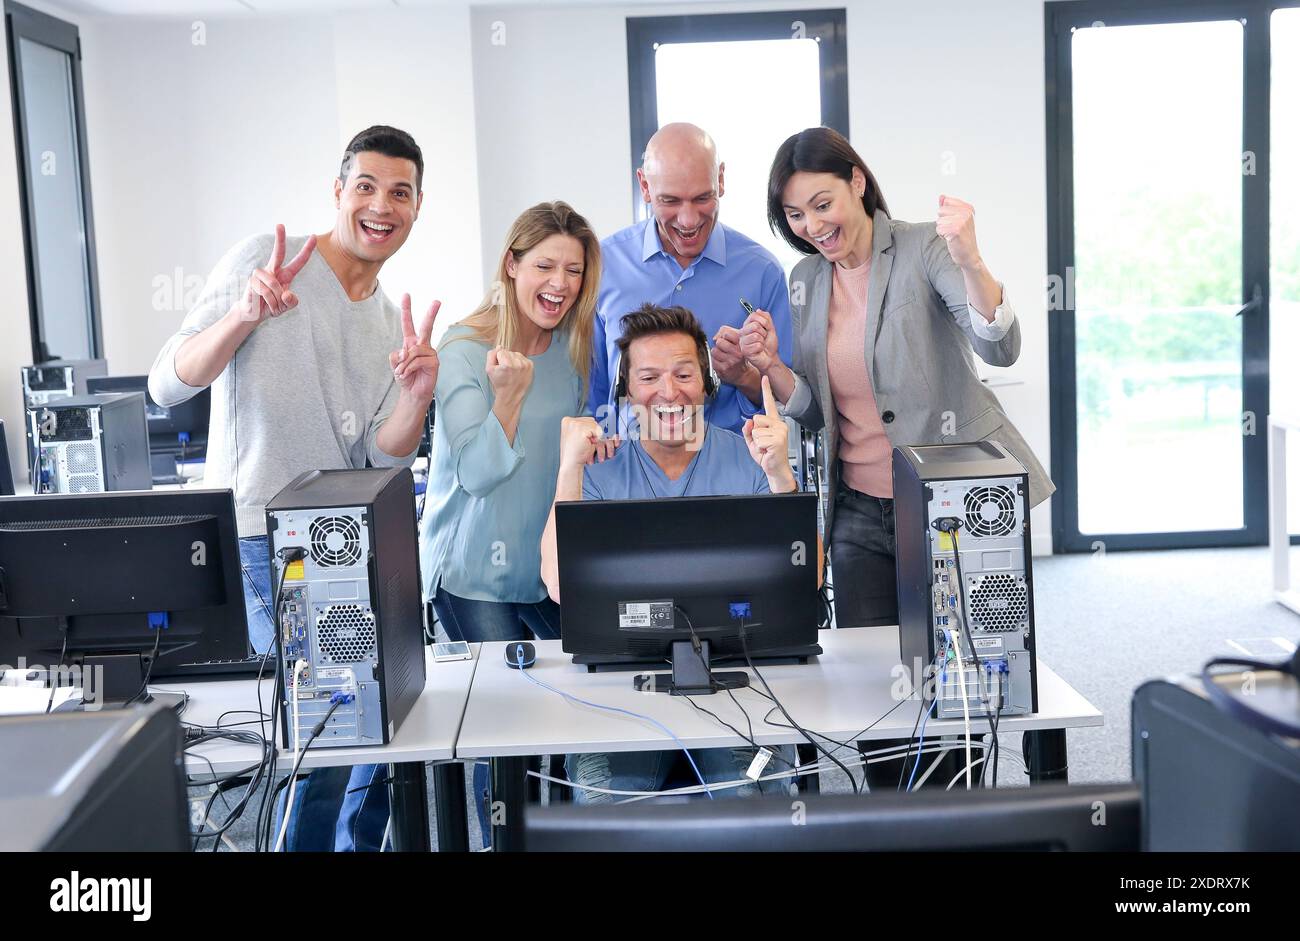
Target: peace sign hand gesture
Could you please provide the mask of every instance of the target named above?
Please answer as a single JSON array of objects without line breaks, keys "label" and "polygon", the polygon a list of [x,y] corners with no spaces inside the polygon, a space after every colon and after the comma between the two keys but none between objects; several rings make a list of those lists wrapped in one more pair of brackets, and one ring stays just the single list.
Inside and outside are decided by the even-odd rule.
[{"label": "peace sign hand gesture", "polygon": [[390,365],[401,392],[426,405],[431,400],[436,386],[439,364],[438,354],[431,344],[431,335],[436,316],[440,308],[440,301],[433,301],[417,333],[412,316],[410,294],[404,294],[401,303],[403,339],[401,349],[390,353]]},{"label": "peace sign hand gesture", "polygon": [[277,224],[272,254],[265,267],[255,269],[251,275],[240,303],[240,319],[259,324],[269,316],[276,317],[296,307],[299,301],[298,296],[288,287],[313,254],[316,244],[316,235],[311,235],[297,255],[285,265],[285,227]]}]

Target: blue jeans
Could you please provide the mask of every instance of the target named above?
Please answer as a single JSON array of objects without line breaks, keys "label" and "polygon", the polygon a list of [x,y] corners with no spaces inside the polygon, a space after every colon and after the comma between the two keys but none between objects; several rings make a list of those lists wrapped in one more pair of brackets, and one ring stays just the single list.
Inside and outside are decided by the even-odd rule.
[{"label": "blue jeans", "polygon": [[[283,847],[291,851],[379,851],[388,818],[387,791],[383,781],[383,765],[361,765],[315,769],[296,786],[294,809]],[[240,538],[239,543],[250,642],[255,652],[261,655],[274,645],[273,590],[267,536]],[[287,799],[287,787],[279,801],[274,833],[278,835]]]},{"label": "blue jeans", "polygon": [[[573,784],[585,787],[599,787],[622,791],[659,791],[665,787],[669,773],[681,751],[670,751],[572,754],[565,757],[566,774]],[[694,750],[690,753],[705,781],[711,785],[743,779],[754,756],[754,749],[750,746]],[[714,792],[715,798],[747,797],[760,793],[766,795],[788,795],[795,778],[783,778],[743,784]],[[782,746],[762,772],[767,775],[790,770],[797,760],[793,746]],[[609,804],[625,799],[619,796],[574,788],[575,804]],[[699,783],[692,775],[692,784]],[[699,798],[709,799],[700,793]]]},{"label": "blue jeans", "polygon": [[[547,597],[536,603],[493,602],[462,598],[451,594],[439,585],[432,603],[437,617],[450,639],[474,643],[479,642],[542,639],[560,639],[560,607]],[[473,778],[477,812],[484,847],[491,846],[491,830],[489,822],[490,786],[487,767],[475,763]]]}]

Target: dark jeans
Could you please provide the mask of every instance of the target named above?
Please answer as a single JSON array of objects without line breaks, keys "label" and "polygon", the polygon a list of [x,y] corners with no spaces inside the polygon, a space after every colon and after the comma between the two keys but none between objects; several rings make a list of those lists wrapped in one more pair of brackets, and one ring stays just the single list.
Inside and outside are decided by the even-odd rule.
[{"label": "dark jeans", "polygon": [[836,620],[838,628],[898,624],[898,612],[895,567],[895,529],[893,500],[864,494],[842,485],[837,490],[830,548]]},{"label": "dark jeans", "polygon": [[[379,851],[389,814],[387,789],[384,783],[383,766],[360,765],[322,768],[311,771],[296,787],[294,809],[285,838],[285,849],[291,851]],[[250,643],[258,655],[274,647],[273,590],[267,536],[240,538],[239,543]],[[287,798],[287,787],[279,799],[274,833],[278,834]]]},{"label": "dark jeans", "polygon": [[[547,597],[536,603],[491,602],[464,598],[454,595],[439,587],[432,602],[437,617],[450,639],[473,643],[480,642],[560,638],[560,607]],[[491,846],[491,830],[488,811],[491,801],[489,776],[486,766],[476,763],[473,772],[473,785],[476,797],[476,806],[484,847]]]}]

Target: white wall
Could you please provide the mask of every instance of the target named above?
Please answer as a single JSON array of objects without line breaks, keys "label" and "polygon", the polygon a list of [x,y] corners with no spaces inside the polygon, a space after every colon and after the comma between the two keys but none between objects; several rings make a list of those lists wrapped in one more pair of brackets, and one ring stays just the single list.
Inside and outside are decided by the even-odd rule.
[{"label": "white wall", "polygon": [[[981,250],[1021,317],[1024,341],[1020,362],[1006,370],[984,370],[1000,383],[995,391],[1045,466],[1050,458],[1047,325],[1045,304],[1046,244],[1043,11],[1041,0],[1004,0],[973,5],[967,0],[928,0],[922,5],[868,0],[846,4],[851,138],[878,178],[897,219],[933,220],[939,194],[957,195],[976,206]],[[485,267],[494,263],[507,227],[520,210],[543,198],[565,198],[587,217],[605,235],[632,221],[625,17],[746,10],[819,8],[824,1],[679,6],[659,4],[564,7],[478,7],[471,18]],[[1050,552],[1050,509],[1046,503],[1033,513],[1035,552]],[[729,164],[745,159],[770,160],[770,155],[721,154]]]},{"label": "white wall", "polygon": [[[410,131],[425,151],[426,203],[407,243],[381,274],[381,285],[394,300],[409,291],[418,310],[438,296],[449,312],[465,308],[481,295],[476,167],[467,5],[455,5],[432,11],[386,11],[376,15],[205,18],[201,35],[190,18],[79,17],[98,256],[105,354],[114,373],[146,372],[157,350],[182,320],[186,301],[226,249],[241,238],[283,222],[291,233],[325,232],[335,221],[332,187],[344,146],[354,133],[371,124],[388,123]],[[455,194],[455,225],[447,224],[448,189]]]}]

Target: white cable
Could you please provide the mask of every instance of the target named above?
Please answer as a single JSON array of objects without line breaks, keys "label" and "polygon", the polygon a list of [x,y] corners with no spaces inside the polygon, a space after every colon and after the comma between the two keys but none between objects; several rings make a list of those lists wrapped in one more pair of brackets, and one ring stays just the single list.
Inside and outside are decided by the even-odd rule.
[{"label": "white cable", "polygon": [[381,839],[380,850],[382,852],[386,851],[391,835],[392,827],[392,818],[391,812],[387,820],[384,833]]},{"label": "white cable", "polygon": [[954,745],[949,745],[941,750],[940,754],[936,755],[935,759],[929,766],[919,779],[915,781],[909,790],[913,791],[922,786],[952,749],[960,746]]},{"label": "white cable", "polygon": [[[300,671],[307,666],[306,660],[299,658],[294,666],[291,688],[293,702],[294,758],[291,768],[298,767],[300,738],[299,723],[299,702],[297,694],[297,684]],[[273,852],[281,852],[291,815],[293,811],[297,775],[293,774],[290,782],[282,824],[274,847]]]},{"label": "white cable", "polygon": [[959,641],[952,644],[956,656],[960,693],[962,701],[966,748],[965,752],[967,764],[966,769],[966,787],[968,791],[971,786],[970,770],[971,766],[971,733],[969,707],[964,672],[964,665],[960,650],[960,645]]},{"label": "white cable", "polygon": [[[637,800],[665,796],[674,796],[704,793],[704,788],[699,784],[658,791],[637,791],[621,790],[581,784],[531,770],[526,775],[576,790],[622,797],[629,797]],[[759,781],[770,781],[839,769],[827,761],[808,765],[801,765],[795,770],[777,772],[759,777]],[[751,783],[751,779],[745,778],[734,781],[708,784],[709,789],[716,791],[742,786]],[[932,746],[924,746],[922,753],[947,753],[960,745],[937,742]],[[865,763],[879,763],[903,757],[899,754],[871,759]],[[848,768],[860,767],[864,764],[862,760],[843,762]],[[902,751],[905,745],[880,751]],[[983,743],[976,743],[974,747],[983,748]],[[915,754],[917,749],[913,746],[911,754]]]},{"label": "white cable", "polygon": [[968,764],[964,771],[959,771],[949,783],[945,789],[949,791],[964,774],[968,776],[968,781],[971,768],[975,765],[979,765],[985,761],[985,757],[981,757]]}]

